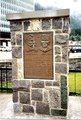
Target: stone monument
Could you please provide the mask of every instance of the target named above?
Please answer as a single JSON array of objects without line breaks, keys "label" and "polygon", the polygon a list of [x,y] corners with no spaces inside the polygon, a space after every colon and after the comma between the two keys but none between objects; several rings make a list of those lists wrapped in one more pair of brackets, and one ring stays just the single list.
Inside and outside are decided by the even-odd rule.
[{"label": "stone monument", "polygon": [[68,86],[67,82],[68,78],[68,49],[69,29],[69,10],[67,9],[62,10],[50,11],[45,11],[27,12],[21,13],[7,14],[7,20],[9,20],[10,21],[11,31],[12,54],[13,59],[12,60],[12,72],[13,92],[14,112],[18,113],[35,114],[33,115],[40,114],[47,115],[62,116],[66,116],[67,114],[68,98]]}]

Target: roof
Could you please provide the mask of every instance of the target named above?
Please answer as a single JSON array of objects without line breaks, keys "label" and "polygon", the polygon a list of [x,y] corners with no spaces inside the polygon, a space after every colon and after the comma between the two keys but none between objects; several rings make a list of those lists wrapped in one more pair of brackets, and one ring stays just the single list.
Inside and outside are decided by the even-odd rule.
[{"label": "roof", "polygon": [[17,20],[26,19],[39,18],[52,17],[56,17],[65,16],[69,16],[70,12],[70,10],[68,9],[62,9],[58,10],[46,10],[38,11],[30,12],[16,13],[10,13],[6,15],[6,19],[10,21],[13,20]]}]

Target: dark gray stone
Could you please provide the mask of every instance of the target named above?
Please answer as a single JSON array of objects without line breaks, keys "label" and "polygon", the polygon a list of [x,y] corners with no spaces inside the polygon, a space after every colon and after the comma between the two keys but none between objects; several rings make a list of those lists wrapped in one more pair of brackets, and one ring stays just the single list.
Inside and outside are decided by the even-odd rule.
[{"label": "dark gray stone", "polygon": [[55,116],[66,116],[67,115],[67,111],[65,110],[59,109],[61,110],[51,109],[51,114]]},{"label": "dark gray stone", "polygon": [[15,58],[22,58],[22,47],[13,47],[12,50],[12,57]]},{"label": "dark gray stone", "polygon": [[56,56],[57,54],[61,54],[61,50],[60,47],[55,47],[55,52]]},{"label": "dark gray stone", "polygon": [[34,113],[34,108],[31,106],[27,105],[23,105],[23,112],[30,113]]},{"label": "dark gray stone", "polygon": [[42,28],[43,30],[47,30],[51,28],[51,19],[42,19]]},{"label": "dark gray stone", "polygon": [[60,85],[58,80],[54,80],[53,82],[53,86],[59,86]]},{"label": "dark gray stone", "polygon": [[10,27],[11,31],[18,31],[22,30],[22,22],[20,21],[11,21],[10,23]]},{"label": "dark gray stone", "polygon": [[67,87],[67,77],[63,75],[61,75],[61,85],[62,89],[63,87]]},{"label": "dark gray stone", "polygon": [[53,18],[52,21],[52,28],[55,29],[62,29],[62,18]]},{"label": "dark gray stone", "polygon": [[49,104],[48,103],[38,102],[37,101],[36,108],[36,113],[40,114],[44,114],[49,115],[50,113]]},{"label": "dark gray stone", "polygon": [[68,50],[67,46],[63,46],[62,49],[62,60],[63,62],[67,62],[68,54]]},{"label": "dark gray stone", "polygon": [[43,94],[42,90],[38,89],[33,89],[32,92],[32,100],[42,101],[43,99]]},{"label": "dark gray stone", "polygon": [[29,26],[30,26],[30,21],[26,21],[25,23],[24,21],[24,31],[27,31]]},{"label": "dark gray stone", "polygon": [[27,92],[30,92],[30,81],[28,80],[19,80],[19,88],[23,89],[21,90],[26,89]]},{"label": "dark gray stone", "polygon": [[67,72],[67,64],[55,64],[55,72],[58,73],[62,73],[66,74]]},{"label": "dark gray stone", "polygon": [[12,61],[12,80],[17,79],[17,74],[18,76],[17,71],[18,67],[17,63],[17,59],[13,58]]},{"label": "dark gray stone", "polygon": [[22,112],[22,104],[18,103],[14,103],[14,107],[13,105],[14,109],[15,114],[16,113],[18,113]]},{"label": "dark gray stone", "polygon": [[61,56],[57,55],[55,58],[55,62],[61,62]]},{"label": "dark gray stone", "polygon": [[62,33],[64,31],[56,29],[55,32],[56,33]]},{"label": "dark gray stone", "polygon": [[38,80],[33,80],[32,83],[32,88],[44,88],[44,81]]},{"label": "dark gray stone", "polygon": [[30,104],[30,93],[24,92],[20,92],[20,103],[26,104]]},{"label": "dark gray stone", "polygon": [[16,41],[15,32],[11,32],[11,44],[14,45],[16,44]]},{"label": "dark gray stone", "polygon": [[20,34],[16,34],[16,39],[17,45],[22,45],[22,35]]},{"label": "dark gray stone", "polygon": [[53,84],[53,82],[51,81],[45,81],[45,85],[48,86],[52,86]]},{"label": "dark gray stone", "polygon": [[55,44],[57,45],[61,44],[59,45],[63,44],[62,45],[68,44],[67,43],[68,36],[66,35],[56,35],[55,38]]},{"label": "dark gray stone", "polygon": [[18,92],[13,90],[13,102],[17,102],[18,100]]},{"label": "dark gray stone", "polygon": [[50,108],[60,108],[60,90],[56,88],[51,88],[49,91],[49,104]]},{"label": "dark gray stone", "polygon": [[67,101],[68,99],[67,88],[61,87],[61,108],[66,109],[67,109]]}]

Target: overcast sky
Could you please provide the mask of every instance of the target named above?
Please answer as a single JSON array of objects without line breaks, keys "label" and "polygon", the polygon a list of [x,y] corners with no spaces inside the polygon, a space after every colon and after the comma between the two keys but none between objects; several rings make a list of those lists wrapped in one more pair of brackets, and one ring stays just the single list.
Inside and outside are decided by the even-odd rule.
[{"label": "overcast sky", "polygon": [[75,14],[73,13],[77,14],[80,13],[81,15],[81,0],[35,0],[35,2],[41,4],[43,6],[47,7],[48,6],[52,6],[64,9],[69,8],[71,12],[71,14]]}]

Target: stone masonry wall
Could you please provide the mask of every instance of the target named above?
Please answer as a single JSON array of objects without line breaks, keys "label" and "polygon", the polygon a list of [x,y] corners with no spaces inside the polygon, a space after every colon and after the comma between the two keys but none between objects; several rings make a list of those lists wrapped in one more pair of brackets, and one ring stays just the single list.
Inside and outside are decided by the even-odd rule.
[{"label": "stone masonry wall", "polygon": [[[11,34],[12,52],[13,60],[12,64],[13,84],[13,96],[14,108],[14,112],[19,113],[37,114],[41,114],[59,116],[66,116],[67,114],[68,88],[67,82],[68,76],[67,78],[68,72],[68,56],[67,51],[68,47],[69,27],[69,17],[67,16],[63,16],[65,17],[60,16],[60,17],[44,18],[21,20],[12,21],[10,22],[11,26]],[[53,80],[33,79],[24,79],[23,56],[23,33],[40,32],[49,32],[49,31],[53,32],[53,61],[54,61],[53,65],[54,73],[54,78]]]}]

